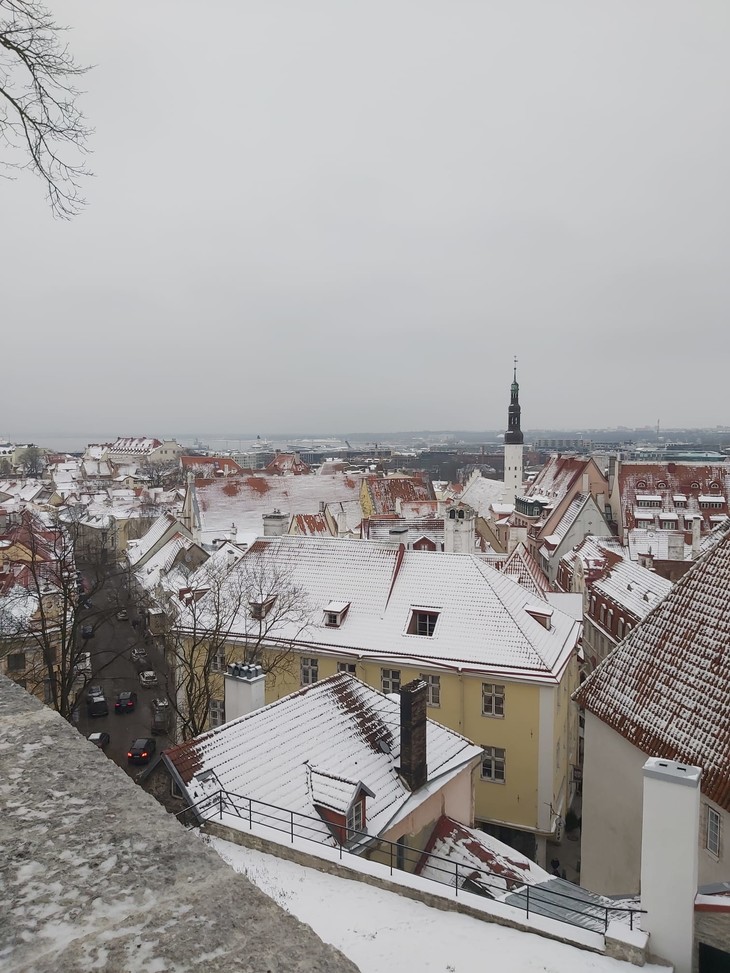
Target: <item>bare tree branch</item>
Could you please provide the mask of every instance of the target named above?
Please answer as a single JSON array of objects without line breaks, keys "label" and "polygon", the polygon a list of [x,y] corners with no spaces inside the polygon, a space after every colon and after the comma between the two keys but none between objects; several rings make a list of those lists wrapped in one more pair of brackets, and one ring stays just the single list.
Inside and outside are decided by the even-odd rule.
[{"label": "bare tree branch", "polygon": [[165,639],[171,681],[167,693],[176,715],[179,736],[184,740],[196,736],[208,728],[212,701],[222,698],[224,672],[230,662],[262,665],[271,685],[279,675],[290,672],[296,640],[306,627],[311,615],[305,595],[284,568],[240,553],[236,564],[229,563],[226,550],[221,550],[189,577],[190,587],[182,593],[183,601],[171,599],[165,610],[168,623]]},{"label": "bare tree branch", "polygon": [[31,168],[44,180],[53,214],[64,219],[77,214],[85,203],[80,190],[81,179],[90,174],[83,159],[90,130],[75,102],[80,93],[74,82],[89,69],[77,66],[68,48],[60,39],[65,28],[58,25],[44,5],[36,0],[0,0],[0,137],[13,153],[19,149],[27,153],[28,161],[24,164],[4,160],[5,168]]}]

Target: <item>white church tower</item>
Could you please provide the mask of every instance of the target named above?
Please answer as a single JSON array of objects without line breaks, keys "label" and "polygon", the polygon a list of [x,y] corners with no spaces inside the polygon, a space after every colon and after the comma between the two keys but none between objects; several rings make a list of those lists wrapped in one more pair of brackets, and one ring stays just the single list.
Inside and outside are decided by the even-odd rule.
[{"label": "white church tower", "polygon": [[514,505],[516,497],[522,495],[523,483],[523,436],[520,426],[519,386],[516,377],[516,367],[517,361],[515,357],[514,371],[508,415],[508,428],[504,437],[504,503]]}]

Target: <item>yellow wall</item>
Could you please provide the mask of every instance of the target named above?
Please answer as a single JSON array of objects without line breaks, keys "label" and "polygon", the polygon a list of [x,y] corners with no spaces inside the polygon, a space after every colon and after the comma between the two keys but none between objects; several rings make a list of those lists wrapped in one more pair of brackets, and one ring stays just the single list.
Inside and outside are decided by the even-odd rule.
[{"label": "yellow wall", "polygon": [[[400,666],[401,686],[423,674],[439,674],[441,682],[441,706],[429,708],[428,717],[455,730],[479,745],[504,748],[506,752],[506,780],[504,784],[481,780],[478,771],[475,776],[475,815],[477,821],[503,822],[516,827],[537,828],[537,786],[539,690],[536,686],[505,682],[505,717],[499,718],[482,716],[481,686],[486,677]],[[398,668],[396,664],[364,661],[357,663],[356,677],[381,691],[381,668]],[[279,677],[272,688],[267,681],[266,700],[270,702],[300,688],[298,665],[286,678]],[[318,679],[324,679],[336,673],[338,661],[354,661],[318,656]]]},{"label": "yellow wall", "polygon": [[[506,751],[505,784],[482,780],[478,769],[475,775],[475,818],[477,822],[491,822],[528,830],[539,830],[538,767],[540,756],[540,686],[503,680],[500,684],[505,686],[504,717],[482,716],[482,682],[497,682],[496,678],[400,666],[401,686],[424,674],[440,675],[441,702],[439,707],[429,707],[428,717],[455,730],[480,746],[502,748]],[[552,761],[552,795],[547,794],[542,798],[564,817],[568,809],[571,764],[577,764],[577,713],[569,695],[578,683],[578,663],[573,659],[566,669],[561,686],[555,694],[551,739],[543,741],[543,759]],[[271,702],[300,689],[300,657],[297,652],[288,668],[266,681],[266,702]],[[382,689],[381,672],[383,668],[398,668],[397,664],[369,661],[357,661],[355,676],[378,690]],[[336,673],[338,661],[353,663],[353,658],[318,655],[318,679],[322,680]],[[223,698],[223,674],[216,674],[214,696]],[[236,659],[236,648],[231,646],[229,661]],[[312,658],[314,653],[303,653]]]}]

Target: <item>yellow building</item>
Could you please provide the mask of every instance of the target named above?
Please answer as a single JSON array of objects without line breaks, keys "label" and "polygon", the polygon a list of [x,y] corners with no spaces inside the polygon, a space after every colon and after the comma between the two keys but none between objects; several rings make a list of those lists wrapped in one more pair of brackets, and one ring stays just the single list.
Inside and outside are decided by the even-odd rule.
[{"label": "yellow building", "polygon": [[[569,697],[579,682],[576,649],[581,624],[474,555],[415,551],[337,539],[285,536],[257,542],[231,571],[231,582],[240,592],[242,577],[269,578],[271,586],[266,604],[250,598],[228,629],[225,650],[215,664],[219,671],[233,661],[261,661],[265,669],[274,656],[290,655],[267,680],[267,703],[342,670],[389,694],[414,679],[423,678],[429,685],[429,716],[485,748],[475,793],[476,823],[544,864],[546,839],[559,831],[573,794],[572,769],[578,762],[578,710]],[[277,600],[290,599],[293,591],[306,612],[305,626],[283,616],[276,620]],[[222,721],[222,680],[220,676],[220,705],[214,700],[212,723]],[[252,659],[252,646],[260,639],[259,660]]]}]

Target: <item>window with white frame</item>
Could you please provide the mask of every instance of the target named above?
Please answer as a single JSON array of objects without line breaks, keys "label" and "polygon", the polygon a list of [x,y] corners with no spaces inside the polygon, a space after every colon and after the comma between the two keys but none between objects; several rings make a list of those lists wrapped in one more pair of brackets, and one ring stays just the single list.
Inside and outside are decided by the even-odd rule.
[{"label": "window with white frame", "polygon": [[408,628],[408,634],[429,637],[434,635],[436,624],[440,613],[436,611],[428,611],[424,609],[413,609]]},{"label": "window with white frame", "polygon": [[440,675],[435,675],[421,674],[420,679],[424,681],[428,687],[427,705],[433,707],[440,707]]},{"label": "window with white frame", "polygon": [[504,685],[500,685],[487,683],[482,683],[482,715],[493,717],[504,717],[505,689]]},{"label": "window with white frame", "polygon": [[708,806],[707,811],[706,848],[713,856],[719,858],[720,854],[721,828],[721,818],[719,813],[714,809]]},{"label": "window with white frame", "polygon": [[225,705],[223,700],[211,699],[209,706],[209,721],[211,727],[216,727],[222,725],[225,721]]},{"label": "window with white frame", "polygon": [[399,693],[401,685],[401,674],[400,670],[390,669],[381,669],[381,688],[383,693],[388,694]]},{"label": "window with white frame", "polygon": [[482,758],[481,773],[481,778],[484,780],[497,783],[504,783],[506,778],[506,752],[504,748],[490,747],[485,747]]},{"label": "window with white frame", "polygon": [[348,811],[346,820],[347,830],[347,839],[352,840],[358,837],[357,832],[361,832],[363,828],[362,801],[358,799]]},{"label": "window with white frame", "polygon": [[352,675],[356,675],[356,663],[342,662],[337,662],[337,671],[347,673]]},{"label": "window with white frame", "polygon": [[315,684],[318,680],[318,659],[311,657],[302,657],[300,662],[301,678],[301,686]]},{"label": "window with white frame", "polygon": [[225,652],[222,648],[214,651],[211,657],[211,669],[214,671],[225,671],[226,667],[226,661]]}]

